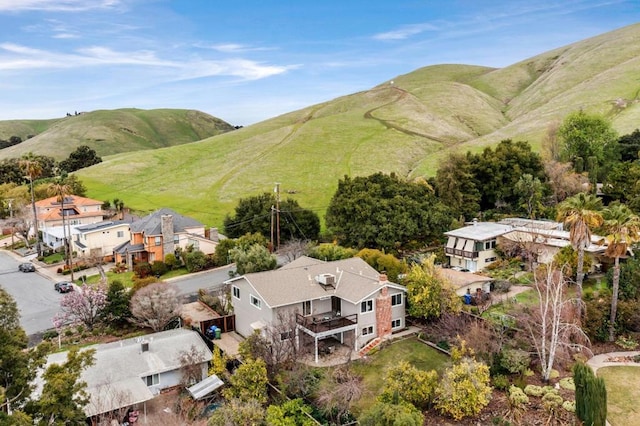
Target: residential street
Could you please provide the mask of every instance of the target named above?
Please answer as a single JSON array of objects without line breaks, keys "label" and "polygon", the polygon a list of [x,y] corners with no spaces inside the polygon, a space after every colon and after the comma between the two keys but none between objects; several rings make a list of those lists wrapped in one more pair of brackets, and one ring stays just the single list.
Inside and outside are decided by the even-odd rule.
[{"label": "residential street", "polygon": [[175,284],[179,289],[181,295],[197,294],[198,290],[202,288],[208,290],[213,290],[222,286],[224,281],[230,278],[229,271],[235,270],[235,265],[233,264],[211,270],[205,271],[173,278],[165,281]]},{"label": "residential street", "polygon": [[62,295],[54,290],[53,283],[47,276],[37,272],[26,273],[18,271],[18,265],[22,262],[16,257],[4,251],[0,251],[0,284],[15,299],[21,314],[21,324],[28,336],[52,328],[52,317],[58,312],[60,300]]}]

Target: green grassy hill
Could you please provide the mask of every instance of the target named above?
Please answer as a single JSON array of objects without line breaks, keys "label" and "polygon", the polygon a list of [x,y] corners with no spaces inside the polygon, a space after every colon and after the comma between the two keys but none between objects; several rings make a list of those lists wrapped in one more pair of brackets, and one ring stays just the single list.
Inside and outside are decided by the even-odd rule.
[{"label": "green grassy hill", "polygon": [[195,141],[234,130],[230,124],[204,113],[193,110],[167,109],[146,110],[132,109],[119,109],[117,110],[100,110],[55,120],[29,121],[0,121],[0,138],[8,139],[11,135],[18,135],[25,139],[27,134],[37,135],[20,144],[0,150],[0,158],[19,157],[28,152],[51,156],[59,160],[65,158],[80,145],[90,145],[101,157],[126,152],[153,149],[183,144]]},{"label": "green grassy hill", "polygon": [[441,158],[452,151],[477,150],[505,139],[526,140],[538,147],[549,125],[562,120],[568,113],[579,109],[606,114],[621,134],[628,133],[640,126],[639,82],[637,71],[640,67],[640,24],[622,29],[551,51],[502,69],[463,65],[443,65],[426,67],[383,83],[374,88],[283,115],[239,130],[181,146],[110,156],[103,163],[77,173],[88,186],[90,196],[101,199],[122,198],[130,207],[150,211],[167,205],[211,225],[221,226],[223,216],[234,208],[239,198],[273,190],[274,182],[280,182],[284,197],[294,197],[302,206],[314,209],[322,217],[339,179],[345,175],[367,175],[377,171],[394,172],[409,178],[433,175]]}]

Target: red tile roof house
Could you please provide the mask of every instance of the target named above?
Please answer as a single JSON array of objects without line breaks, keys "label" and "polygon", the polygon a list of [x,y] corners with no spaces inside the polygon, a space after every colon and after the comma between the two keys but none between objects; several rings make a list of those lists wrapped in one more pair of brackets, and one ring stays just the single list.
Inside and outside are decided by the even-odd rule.
[{"label": "red tile roof house", "polygon": [[360,258],[356,258],[327,262],[307,257],[301,257],[277,270],[248,274],[225,281],[232,286],[231,296],[236,322],[236,332],[247,337],[257,330],[263,330],[281,318],[295,315],[295,329],[284,333],[281,338],[295,338],[298,349],[311,344],[315,355],[315,362],[318,362],[318,343],[323,340],[333,338],[341,344],[348,345],[355,351],[359,351],[369,344],[373,344],[390,335],[405,328],[405,287],[388,281],[386,275],[379,273]]},{"label": "red tile roof house", "polygon": [[127,264],[131,270],[134,263],[145,262],[164,261],[166,254],[175,252],[177,247],[185,249],[189,246],[206,254],[214,253],[219,239],[224,237],[218,234],[216,228],[212,228],[207,239],[204,225],[194,219],[181,215],[169,208],[163,208],[130,224],[130,240],[114,249],[115,261]]},{"label": "red tile roof house", "polygon": [[[63,233],[69,234],[70,230],[77,226],[91,224],[103,221],[105,213],[102,209],[103,202],[87,198],[74,195],[69,195],[64,198],[64,203],[58,201],[57,197],[52,197],[35,202],[38,230],[43,234],[43,242],[54,249],[63,247]],[[62,209],[64,206],[64,224],[67,229],[63,232],[62,228],[63,222]]]}]

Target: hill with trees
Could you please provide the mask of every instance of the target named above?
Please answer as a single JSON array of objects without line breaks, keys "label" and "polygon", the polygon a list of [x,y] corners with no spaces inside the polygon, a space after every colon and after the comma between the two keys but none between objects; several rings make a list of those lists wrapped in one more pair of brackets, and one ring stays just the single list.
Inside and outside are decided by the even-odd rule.
[{"label": "hill with trees", "polygon": [[239,199],[269,190],[276,182],[302,205],[318,212],[325,211],[340,179],[345,176],[365,176],[376,172],[393,173],[409,179],[434,175],[437,167],[449,152],[479,152],[504,140],[527,141],[537,150],[568,114],[580,110],[605,116],[619,134],[632,133],[640,119],[637,73],[640,63],[640,23],[550,51],[502,69],[465,65],[445,65],[429,66],[389,80],[369,90],[345,96],[197,142],[180,146],[106,157],[103,163],[78,172],[93,198],[125,198],[132,207],[147,211],[168,205],[210,224],[220,225]]}]

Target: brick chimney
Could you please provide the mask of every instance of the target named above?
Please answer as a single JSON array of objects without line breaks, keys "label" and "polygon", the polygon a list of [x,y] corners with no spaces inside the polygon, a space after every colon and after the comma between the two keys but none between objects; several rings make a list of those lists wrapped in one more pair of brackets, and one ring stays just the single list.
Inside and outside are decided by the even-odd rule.
[{"label": "brick chimney", "polygon": [[173,219],[172,215],[161,215],[161,227],[163,250],[163,258],[158,260],[164,261],[164,255],[175,252],[174,236]]},{"label": "brick chimney", "polygon": [[211,241],[218,242],[219,240],[219,232],[217,227],[211,227],[209,231],[209,238]]},{"label": "brick chimney", "polygon": [[380,273],[379,278],[379,283],[384,283],[388,282],[388,277],[384,271]]},{"label": "brick chimney", "polygon": [[376,328],[378,337],[382,338],[391,334],[392,319],[391,298],[385,285],[380,291],[380,295],[376,299]]}]

